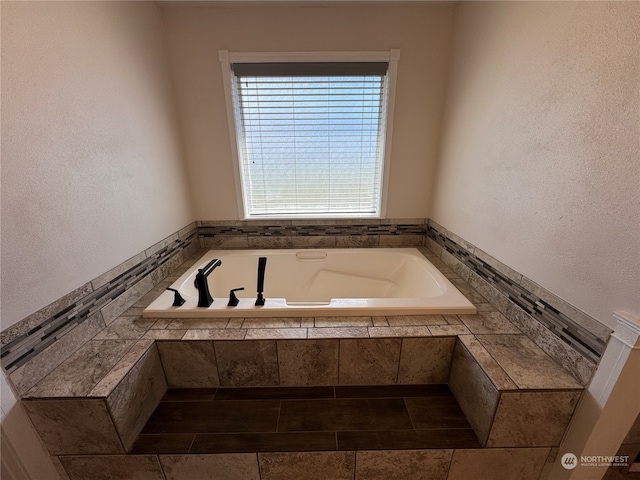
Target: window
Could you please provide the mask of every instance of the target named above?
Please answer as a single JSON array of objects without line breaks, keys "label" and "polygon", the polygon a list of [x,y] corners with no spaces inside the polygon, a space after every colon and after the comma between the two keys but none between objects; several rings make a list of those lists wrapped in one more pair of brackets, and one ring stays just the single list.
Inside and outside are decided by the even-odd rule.
[{"label": "window", "polygon": [[352,54],[323,54],[320,62],[316,61],[319,54],[297,54],[281,55],[276,59],[258,54],[229,54],[221,52],[226,83],[231,132],[243,218],[379,217],[383,215],[385,169],[388,165],[390,96],[395,63],[391,66],[389,53],[371,54],[362,61],[355,61]]}]

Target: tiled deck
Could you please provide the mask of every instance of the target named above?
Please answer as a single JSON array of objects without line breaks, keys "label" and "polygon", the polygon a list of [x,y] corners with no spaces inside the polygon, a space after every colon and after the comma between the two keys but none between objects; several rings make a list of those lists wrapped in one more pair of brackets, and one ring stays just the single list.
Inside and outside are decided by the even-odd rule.
[{"label": "tiled deck", "polygon": [[357,386],[279,387],[196,389],[172,389],[167,392],[145,426],[134,445],[131,453],[193,453],[197,454],[214,453],[355,450],[438,448],[479,448],[480,444],[447,385],[427,385]]}]

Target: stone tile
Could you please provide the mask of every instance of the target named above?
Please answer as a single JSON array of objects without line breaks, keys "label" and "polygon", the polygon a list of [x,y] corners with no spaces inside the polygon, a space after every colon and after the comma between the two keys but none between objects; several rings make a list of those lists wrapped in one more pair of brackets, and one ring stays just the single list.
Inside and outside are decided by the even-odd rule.
[{"label": "stone tile", "polygon": [[184,337],[187,331],[185,330],[167,330],[155,329],[151,329],[146,332],[143,338],[146,339],[169,340],[178,340]]},{"label": "stone tile", "polygon": [[343,328],[308,328],[307,333],[307,338],[356,338],[360,337],[369,338],[368,328],[364,327],[345,327]]},{"label": "stone tile", "polygon": [[216,341],[214,344],[220,380],[220,384],[224,386],[270,386],[279,384],[277,353],[276,342],[271,340],[241,341]]},{"label": "stone tile", "polygon": [[166,318],[161,318],[159,319],[154,319],[156,320],[154,324],[149,328],[153,329],[166,329],[166,328],[173,320],[174,319]]},{"label": "stone tile", "polygon": [[248,236],[248,248],[268,249],[289,248],[295,248],[294,241],[293,237],[289,236],[280,236],[276,237],[272,236]]},{"label": "stone tile", "polygon": [[136,342],[134,346],[130,349],[99,383],[89,392],[88,396],[93,397],[108,397],[112,392],[135,365],[142,357],[153,345],[154,341],[150,339],[144,339]]},{"label": "stone tile", "polygon": [[241,454],[220,454],[186,455],[160,455],[159,458],[167,480],[206,479],[225,480],[260,480],[257,458],[255,453],[243,453]]},{"label": "stone tile", "polygon": [[246,334],[245,339],[261,339],[302,338],[307,338],[307,328],[261,328],[259,329],[248,329]]},{"label": "stone tile", "polygon": [[468,279],[469,285],[475,289],[480,295],[498,311],[507,316],[508,309],[511,303],[509,299],[480,276],[473,272],[471,272]]},{"label": "stone tile", "polygon": [[612,332],[611,328],[601,323],[595,319],[547,290],[526,277],[523,276],[520,285],[527,290],[559,311],[577,323],[602,340],[606,342]]},{"label": "stone tile", "polygon": [[121,316],[130,316],[141,317],[143,313],[144,309],[143,307],[130,307],[121,314]]},{"label": "stone tile", "polygon": [[165,480],[164,476],[156,455],[113,455],[103,456],[93,455],[91,456],[73,456],[61,457],[60,459],[71,480],[143,480]]},{"label": "stone tile", "polygon": [[412,235],[379,235],[379,247],[413,247],[423,245],[425,236],[423,235]]},{"label": "stone tile", "polygon": [[142,357],[120,382],[107,399],[107,404],[110,410],[115,426],[118,431],[125,450],[130,450],[136,438],[155,409],[167,389],[167,385],[157,349],[153,347],[148,349]]},{"label": "stone tile", "polygon": [[16,323],[2,330],[0,334],[1,344],[3,347],[20,336],[28,332],[55,314],[63,310],[89,294],[93,291],[91,283],[86,283],[68,294],[60,298],[43,308],[37,311]]},{"label": "stone tile", "polygon": [[371,318],[367,316],[359,317],[345,317],[315,317],[315,328],[331,328],[354,327],[364,327],[373,326]]},{"label": "stone tile", "polygon": [[244,321],[244,319],[242,318],[230,318],[228,323],[227,324],[226,328],[231,329],[237,329],[241,328]]},{"label": "stone tile", "polygon": [[117,318],[121,316],[125,311],[131,307],[143,296],[154,287],[153,281],[150,275],[148,275],[130,287],[112,301],[102,307],[100,311],[106,324],[108,325]]},{"label": "stone tile", "polygon": [[480,302],[478,303],[474,303],[477,312],[492,312],[497,311],[494,306],[489,303],[484,302]]},{"label": "stone tile", "polygon": [[513,390],[518,389],[516,385],[502,368],[495,360],[478,340],[472,335],[459,335],[458,339],[466,348],[473,358],[478,364],[493,383],[498,390]]},{"label": "stone tile", "polygon": [[540,472],[544,466],[550,448],[519,448],[517,449],[460,449],[454,451],[449,473],[448,480],[490,479],[495,480],[538,480]]},{"label": "stone tile", "polygon": [[470,331],[475,334],[518,334],[522,332],[515,326],[504,316],[498,312],[481,312],[475,315],[457,315]]},{"label": "stone tile", "polygon": [[208,318],[204,319],[200,318],[190,318],[188,319],[173,319],[166,327],[166,329],[193,330],[220,329],[225,329],[230,318]]},{"label": "stone tile", "polygon": [[[171,253],[171,258],[151,272],[149,276],[151,277],[153,285],[159,285],[168,275],[179,267],[184,262],[183,251],[175,251]],[[154,300],[158,297],[154,294],[151,296],[144,295],[144,306],[148,306],[149,299]]]},{"label": "stone tile", "polygon": [[339,379],[339,384],[392,384],[397,383],[397,376],[402,339],[351,339],[349,340],[340,340]]},{"label": "stone tile", "polygon": [[62,363],[79,348],[92,338],[95,335],[106,327],[99,312],[85,320],[35,357],[11,373],[10,377],[19,394],[23,395]]},{"label": "stone tile", "polygon": [[156,319],[150,319],[139,317],[119,317],[113,321],[110,325],[95,336],[92,340],[106,340],[129,339],[140,339],[155,322],[156,324]]},{"label": "stone tile", "polygon": [[[175,282],[171,281],[167,281],[165,276],[165,279],[159,282],[150,290],[144,295],[135,302],[134,307],[138,307],[145,308],[151,303],[156,300],[159,296],[165,293],[167,287],[169,287]],[[155,270],[152,275],[159,273]],[[152,280],[156,277],[152,276]]]},{"label": "stone tile", "polygon": [[289,340],[277,341],[279,373],[281,385],[336,385],[338,381],[338,364],[339,340],[307,340],[303,341]]},{"label": "stone tile", "polygon": [[414,480],[446,480],[453,450],[385,450],[381,451],[356,451],[356,480],[384,480],[404,478]]},{"label": "stone tile", "polygon": [[55,456],[50,456],[50,458],[59,477],[60,478],[56,480],[70,480],[70,479],[65,470],[61,462],[60,461],[59,457]]},{"label": "stone tile", "polygon": [[293,248],[335,248],[337,243],[335,236],[313,235],[315,236],[291,236],[291,244]]},{"label": "stone tile", "polygon": [[368,327],[370,338],[379,337],[429,337],[432,335],[426,326],[398,326],[396,327]]},{"label": "stone tile", "polygon": [[509,319],[546,353],[576,378],[581,385],[587,385],[595,372],[597,365],[593,363],[564,342],[556,335],[550,331],[538,321],[529,315],[518,306],[512,305],[509,311]]},{"label": "stone tile", "polygon": [[418,315],[406,316],[402,315],[400,316],[387,316],[386,318],[390,326],[418,326],[441,325],[446,325],[447,323],[442,315]]},{"label": "stone tile", "polygon": [[375,328],[376,327],[388,327],[389,325],[388,321],[387,321],[386,317],[372,317],[372,322]]},{"label": "stone tile", "polygon": [[[446,249],[442,249],[440,257],[445,264],[457,275],[463,279],[467,280],[472,271],[469,268],[461,262],[453,255],[449,253]],[[467,297],[471,302],[474,297],[477,299],[477,292],[473,295],[470,295]],[[462,292],[466,297],[469,293]]]},{"label": "stone tile", "polygon": [[301,318],[301,328],[313,328],[315,324],[315,319],[312,317],[303,317],[305,318]]},{"label": "stone tile", "polygon": [[144,252],[147,257],[151,257],[152,256],[164,248],[170,245],[179,239],[178,233],[176,232],[171,234],[145,250]]},{"label": "stone tile", "polygon": [[94,290],[98,289],[117,277],[146,259],[144,252],[140,252],[140,253],[129,259],[92,280],[91,284]]},{"label": "stone tile", "polygon": [[51,455],[125,453],[105,403],[103,399],[62,399],[60,400],[26,400],[22,403],[40,437]]},{"label": "stone tile", "polygon": [[204,248],[211,249],[221,248],[222,249],[245,249],[249,248],[249,241],[247,235],[234,236],[224,235],[219,235],[212,237],[206,237],[202,238],[202,244]]},{"label": "stone tile", "polygon": [[401,384],[448,383],[451,362],[455,341],[455,337],[442,337],[438,338],[403,338],[397,382]]},{"label": "stone tile", "polygon": [[435,255],[438,257],[440,257],[442,253],[443,248],[436,242],[432,239],[432,238],[428,237],[425,240],[425,244],[428,249]]},{"label": "stone tile", "polygon": [[463,323],[457,315],[444,315],[443,317],[449,325],[463,325]]},{"label": "stone tile", "polygon": [[261,453],[257,455],[260,467],[261,480],[283,480],[287,479],[306,480],[353,480],[355,465],[355,452],[301,452],[297,453]]},{"label": "stone tile", "polygon": [[571,375],[564,370],[528,338],[523,335],[477,335],[478,339],[519,388],[547,388],[551,389],[558,388],[580,388],[581,386]]},{"label": "stone tile", "polygon": [[534,391],[530,392],[502,392],[488,442],[486,447],[522,447],[559,446],[581,394],[581,391]]},{"label": "stone tile", "polygon": [[[268,317],[266,318],[245,318],[242,327],[248,329],[275,328],[299,328],[301,325],[302,318],[276,318]],[[308,319],[313,317],[307,317]]]},{"label": "stone tile", "polygon": [[87,343],[48,375],[26,394],[26,397],[77,397],[87,395],[135,344],[135,340],[92,340]]},{"label": "stone tile", "polygon": [[244,339],[246,333],[246,329],[212,329],[204,330],[201,329],[197,330],[186,330],[183,339],[186,340],[238,340]]},{"label": "stone tile", "polygon": [[504,264],[485,252],[480,249],[476,247],[474,252],[475,256],[484,262],[492,267],[503,275],[509,279],[514,283],[519,284],[523,275],[514,270],[510,267]]},{"label": "stone tile", "polygon": [[449,386],[466,417],[476,433],[481,444],[485,445],[488,437],[493,419],[499,401],[499,392],[470,353],[461,343],[457,342],[454,349],[449,380]]},{"label": "stone tile", "polygon": [[204,388],[219,386],[219,379],[216,358],[212,341],[184,341],[160,341],[156,343],[169,388]]},{"label": "stone tile", "polygon": [[433,336],[453,336],[469,334],[471,333],[466,326],[462,325],[436,325],[427,327]]},{"label": "stone tile", "polygon": [[379,247],[379,235],[350,235],[348,236],[336,236],[336,248],[362,248]]}]

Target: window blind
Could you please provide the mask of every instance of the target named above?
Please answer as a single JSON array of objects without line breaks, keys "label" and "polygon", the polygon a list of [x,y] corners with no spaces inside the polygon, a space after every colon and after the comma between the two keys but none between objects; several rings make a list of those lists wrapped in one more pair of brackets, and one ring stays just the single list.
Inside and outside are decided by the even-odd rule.
[{"label": "window blind", "polygon": [[234,105],[245,210],[249,217],[357,215],[374,216],[379,214],[383,167],[386,106],[386,63],[309,63],[263,64],[232,64]]}]

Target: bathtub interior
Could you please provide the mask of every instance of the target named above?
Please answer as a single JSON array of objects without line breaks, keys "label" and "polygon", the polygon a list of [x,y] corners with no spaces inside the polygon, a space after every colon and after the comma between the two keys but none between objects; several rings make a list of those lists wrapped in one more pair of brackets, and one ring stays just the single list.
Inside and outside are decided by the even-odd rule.
[{"label": "bathtub interior", "polygon": [[[246,289],[237,293],[238,298],[250,298],[255,296],[257,284],[258,257],[266,256],[268,260],[265,274],[264,295],[268,298],[283,298],[288,304],[301,303],[329,303],[332,299],[343,298],[428,298],[442,294],[447,287],[429,269],[427,264],[410,252],[336,251],[318,250],[294,251],[263,251],[245,252],[208,252],[197,264],[203,265],[213,258],[221,258],[222,264],[208,278],[209,289],[213,297],[225,298],[231,289],[242,287]],[[178,289],[185,296],[197,298],[198,293],[194,285],[195,271],[181,281]]]},{"label": "bathtub interior", "polygon": [[[400,309],[405,314],[417,314],[436,307],[449,306],[441,313],[474,313],[476,308],[415,248],[380,248],[376,249],[210,250],[171,286],[187,300],[183,307],[171,307],[173,293],[165,292],[144,311],[145,316],[201,316],[238,315],[244,311],[246,316],[266,316],[270,313],[296,316],[295,309],[314,309],[305,313],[316,316],[324,314],[318,309],[326,305],[330,310],[326,315],[353,315],[364,309],[383,308]],[[221,264],[208,277],[208,286],[215,303],[207,308],[197,308],[198,292],[194,282],[197,271],[214,258],[221,259]],[[255,307],[258,261],[259,257],[267,257],[264,285],[265,307]],[[236,307],[226,307],[230,290],[244,288],[235,292],[241,303]]]}]

